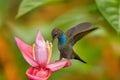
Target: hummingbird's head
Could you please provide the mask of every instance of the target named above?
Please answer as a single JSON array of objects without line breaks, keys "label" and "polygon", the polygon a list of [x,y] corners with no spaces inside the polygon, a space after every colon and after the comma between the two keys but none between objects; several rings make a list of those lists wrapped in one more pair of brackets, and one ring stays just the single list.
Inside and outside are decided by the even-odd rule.
[{"label": "hummingbird's head", "polygon": [[52,44],[54,40],[55,39],[59,37],[59,36],[62,32],[60,29],[56,28],[54,28],[51,33],[52,37]]}]

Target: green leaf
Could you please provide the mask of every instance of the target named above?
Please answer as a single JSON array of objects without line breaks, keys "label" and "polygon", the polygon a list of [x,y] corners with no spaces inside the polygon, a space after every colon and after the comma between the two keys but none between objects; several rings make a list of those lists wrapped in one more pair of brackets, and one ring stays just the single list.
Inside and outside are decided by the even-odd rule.
[{"label": "green leaf", "polygon": [[119,11],[120,9],[119,5],[118,0],[96,0],[96,4],[97,4],[99,10],[104,17],[113,28],[118,32],[120,32],[120,28],[119,21],[120,15]]},{"label": "green leaf", "polygon": [[18,13],[16,17],[17,18],[18,18],[33,10],[34,9],[35,9],[44,5],[50,3],[60,2],[64,0],[23,0],[20,5]]}]

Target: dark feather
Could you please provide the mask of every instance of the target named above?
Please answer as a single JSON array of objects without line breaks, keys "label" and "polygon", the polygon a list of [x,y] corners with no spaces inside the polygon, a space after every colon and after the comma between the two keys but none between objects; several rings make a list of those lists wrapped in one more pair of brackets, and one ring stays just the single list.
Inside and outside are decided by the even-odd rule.
[{"label": "dark feather", "polygon": [[78,60],[84,63],[88,63],[86,62],[82,59],[74,52],[71,54],[74,54],[74,59]]},{"label": "dark feather", "polygon": [[69,38],[70,43],[72,46],[79,40],[83,37],[87,35],[89,33],[97,29],[98,28],[94,28],[87,30],[79,33],[75,35],[70,39]]},{"label": "dark feather", "polygon": [[79,24],[78,25],[72,28],[71,28],[64,33],[66,34],[68,38],[72,38],[79,33],[84,32],[88,30],[90,29],[88,28],[90,28],[92,24],[88,22],[83,23]]}]

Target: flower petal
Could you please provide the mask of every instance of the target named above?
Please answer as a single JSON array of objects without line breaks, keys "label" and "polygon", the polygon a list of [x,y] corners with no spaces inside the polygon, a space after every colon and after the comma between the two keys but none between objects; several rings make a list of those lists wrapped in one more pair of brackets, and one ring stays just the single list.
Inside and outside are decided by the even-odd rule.
[{"label": "flower petal", "polygon": [[50,70],[54,72],[55,71],[59,70],[65,67],[69,67],[71,65],[71,61],[69,60],[61,60],[63,61],[58,61],[47,65],[46,67],[50,69]]},{"label": "flower petal", "polygon": [[45,66],[46,65],[48,60],[48,56],[47,47],[43,37],[42,36],[41,32],[39,31],[36,38],[35,45],[35,57],[38,62],[40,66]]},{"label": "flower petal", "polygon": [[16,36],[15,38],[17,45],[21,52],[24,58],[30,65],[34,67],[38,66],[38,64],[34,61],[32,53],[32,47],[28,45],[18,38]]},{"label": "flower petal", "polygon": [[51,73],[51,70],[49,69],[45,69],[32,67],[30,68],[26,71],[26,76],[27,74],[28,79],[33,80],[46,80],[50,77]]}]

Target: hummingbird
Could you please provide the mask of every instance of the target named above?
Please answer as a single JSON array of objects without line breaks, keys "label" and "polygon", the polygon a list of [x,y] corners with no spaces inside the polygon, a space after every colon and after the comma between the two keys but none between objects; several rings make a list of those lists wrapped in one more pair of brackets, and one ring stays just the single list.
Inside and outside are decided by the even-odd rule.
[{"label": "hummingbird", "polygon": [[78,41],[89,33],[97,29],[98,28],[91,28],[92,24],[88,22],[84,22],[84,23],[79,24],[72,28],[71,28],[65,32],[64,32],[61,30],[57,28],[54,28],[51,33],[52,37],[52,44],[55,38],[56,39],[57,37],[58,41],[58,47],[60,54],[59,60],[61,60],[63,58],[71,59],[75,59],[80,61],[84,63],[86,63],[84,60],[79,57],[73,49],[73,47],[77,42]]}]

